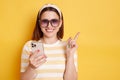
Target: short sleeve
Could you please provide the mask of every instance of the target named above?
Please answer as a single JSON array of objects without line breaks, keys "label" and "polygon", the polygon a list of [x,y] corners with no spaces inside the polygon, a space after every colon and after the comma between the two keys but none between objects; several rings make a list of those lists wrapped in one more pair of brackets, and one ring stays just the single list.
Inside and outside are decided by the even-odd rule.
[{"label": "short sleeve", "polygon": [[25,71],[29,64],[29,59],[31,48],[31,41],[27,41],[29,42],[26,42],[22,50],[21,59],[21,67],[20,71],[22,72],[26,72]]}]

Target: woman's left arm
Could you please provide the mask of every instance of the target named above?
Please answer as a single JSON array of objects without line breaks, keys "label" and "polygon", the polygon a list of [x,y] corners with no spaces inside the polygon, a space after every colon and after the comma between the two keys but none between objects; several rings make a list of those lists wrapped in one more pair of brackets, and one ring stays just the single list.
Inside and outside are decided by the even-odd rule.
[{"label": "woman's left arm", "polygon": [[77,73],[76,68],[74,62],[74,57],[69,57],[66,62],[66,67],[64,75],[64,79],[62,80],[77,80]]},{"label": "woman's left arm", "polygon": [[68,41],[67,47],[66,50],[66,65],[65,69],[64,78],[63,80],[77,80],[78,76],[77,71],[75,65],[74,61],[75,63],[74,59],[74,55],[76,54],[74,54],[78,47],[76,43],[76,41],[78,37],[79,33],[77,33],[74,39],[69,38]]}]

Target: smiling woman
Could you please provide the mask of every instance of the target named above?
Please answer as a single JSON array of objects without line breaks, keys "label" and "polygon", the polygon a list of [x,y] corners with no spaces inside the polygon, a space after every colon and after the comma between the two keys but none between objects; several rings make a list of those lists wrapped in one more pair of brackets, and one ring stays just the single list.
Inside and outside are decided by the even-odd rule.
[{"label": "smiling woman", "polygon": [[[55,5],[47,4],[49,5],[44,5],[40,10],[38,13],[36,22],[36,26],[34,30],[33,36],[33,40],[38,40],[43,37],[44,33],[43,35],[44,32],[41,31],[45,29],[46,31],[50,30],[50,32],[53,28],[54,32],[57,31],[58,28],[59,30],[57,33],[57,38],[58,38],[62,39],[63,37],[64,28],[63,30],[64,26],[62,13],[59,8]],[[51,25],[49,25],[49,20],[50,22]]]},{"label": "smiling woman", "polygon": [[[69,38],[68,41],[62,41],[64,30],[64,24],[62,12],[60,10],[56,5],[50,4],[45,4],[38,13],[37,17],[36,24],[33,34],[32,40],[29,41],[24,45],[22,54],[21,59],[21,80],[77,80],[77,70],[78,72],[77,65],[77,46],[76,41],[78,37],[79,34],[76,35],[74,39]],[[68,46],[69,44],[69,48]],[[37,44],[34,44],[35,43]],[[35,48],[37,49],[34,49]]]}]

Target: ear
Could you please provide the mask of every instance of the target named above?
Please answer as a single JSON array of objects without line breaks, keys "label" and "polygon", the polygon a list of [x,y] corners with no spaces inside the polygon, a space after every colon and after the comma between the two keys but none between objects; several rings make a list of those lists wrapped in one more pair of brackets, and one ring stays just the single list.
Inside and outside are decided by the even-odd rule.
[{"label": "ear", "polygon": [[61,27],[62,23],[62,20],[60,19],[59,27]]}]

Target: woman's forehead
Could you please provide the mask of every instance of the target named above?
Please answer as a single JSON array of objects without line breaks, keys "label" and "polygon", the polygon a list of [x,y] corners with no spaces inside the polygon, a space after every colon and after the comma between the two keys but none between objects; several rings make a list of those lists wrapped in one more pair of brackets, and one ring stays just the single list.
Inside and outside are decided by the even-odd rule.
[{"label": "woman's forehead", "polygon": [[44,18],[49,19],[47,18],[51,19],[56,18],[58,19],[59,17],[57,13],[53,11],[45,11],[45,13],[44,11],[42,15],[41,13],[41,19]]}]

